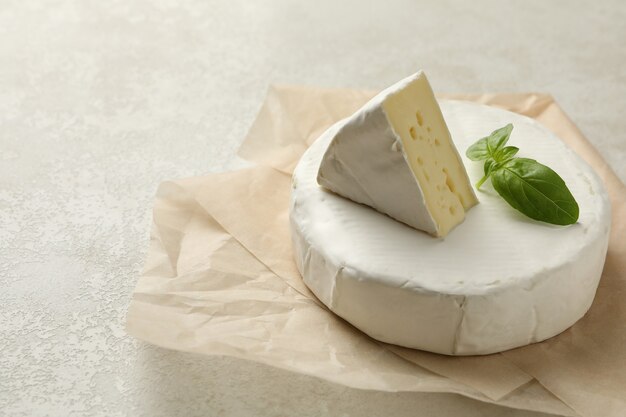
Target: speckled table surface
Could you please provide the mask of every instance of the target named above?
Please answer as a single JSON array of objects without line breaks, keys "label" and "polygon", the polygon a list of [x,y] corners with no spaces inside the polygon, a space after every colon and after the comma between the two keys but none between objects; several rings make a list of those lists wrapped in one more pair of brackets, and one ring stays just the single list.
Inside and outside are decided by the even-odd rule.
[{"label": "speckled table surface", "polygon": [[146,252],[154,191],[161,180],[220,171],[238,165],[234,154],[261,103],[269,82],[379,88],[423,67],[437,92],[543,91],[551,93],[619,174],[626,181],[626,69],[626,3],[619,0],[599,2],[565,1],[393,1],[377,2],[318,0],[314,3],[284,0],[260,1],[91,1],[2,1],[0,5],[0,353],[0,416],[165,416],[252,415],[349,416],[372,415],[419,416],[538,416],[542,414],[508,410],[451,395],[373,393],[354,390],[253,363],[228,358],[204,357],[164,350],[132,339],[123,330],[126,309]]}]

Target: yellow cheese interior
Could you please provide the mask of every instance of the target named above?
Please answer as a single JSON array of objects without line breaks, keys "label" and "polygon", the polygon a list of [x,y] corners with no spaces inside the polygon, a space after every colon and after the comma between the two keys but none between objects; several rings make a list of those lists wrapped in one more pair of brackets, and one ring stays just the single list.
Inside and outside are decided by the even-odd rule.
[{"label": "yellow cheese interior", "polygon": [[423,191],[427,207],[438,226],[438,236],[445,236],[451,229],[464,220],[465,211],[478,203],[467,177],[463,164],[457,152],[431,88],[425,76],[421,77],[411,82],[407,87],[385,99],[383,107],[392,128],[401,139],[411,168]]}]

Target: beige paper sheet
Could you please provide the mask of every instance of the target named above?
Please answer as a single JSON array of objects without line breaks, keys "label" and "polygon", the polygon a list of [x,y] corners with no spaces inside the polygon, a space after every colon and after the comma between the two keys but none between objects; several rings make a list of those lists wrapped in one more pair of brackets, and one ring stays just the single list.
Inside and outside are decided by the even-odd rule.
[{"label": "beige paper sheet", "polygon": [[250,169],[168,182],[160,186],[154,208],[154,221],[147,263],[135,290],[127,317],[127,331],[139,338],[164,347],[207,354],[235,356],[311,375],[355,388],[392,391],[450,392],[507,406],[564,415],[600,416],[622,416],[626,414],[626,249],[626,188],[550,97],[542,94],[508,94],[469,96],[446,96],[497,106],[534,117],[556,133],[595,168],[607,185],[613,204],[613,225],[609,254],[598,293],[591,311],[571,329],[548,341],[499,354],[480,357],[448,357],[384,344],[373,340],[329,312],[305,287],[293,263],[288,225],[288,203],[291,172],[304,151],[326,127],[360,107],[374,93],[340,89],[320,89],[289,86],[272,87],[239,153],[259,165]]}]

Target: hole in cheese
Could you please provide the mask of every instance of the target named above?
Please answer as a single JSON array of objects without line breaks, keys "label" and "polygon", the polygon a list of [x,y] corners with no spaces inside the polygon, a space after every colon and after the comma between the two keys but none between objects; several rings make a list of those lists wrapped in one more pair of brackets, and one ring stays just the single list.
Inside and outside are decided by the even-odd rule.
[{"label": "hole in cheese", "polygon": [[[416,138],[416,132],[414,127],[412,127],[409,129],[409,133],[412,139],[415,140]],[[421,136],[420,137],[421,139]]]},{"label": "hole in cheese", "polygon": [[442,170],[445,176],[445,181],[446,185],[452,193],[457,194],[456,192],[456,188],[454,183],[450,177],[447,169],[446,168],[442,168],[444,169]]},{"label": "hole in cheese", "polygon": [[423,165],[423,161],[421,157],[417,157],[417,162],[419,165]]},{"label": "hole in cheese", "polygon": [[430,133],[431,131],[431,127],[429,126],[428,125],[426,129],[427,131],[428,132]]},{"label": "hole in cheese", "polygon": [[416,117],[418,124],[420,127],[423,126],[423,117],[420,111],[417,111],[416,113]]},{"label": "hole in cheese", "polygon": [[440,139],[435,138],[434,141],[434,143],[436,146],[440,146],[441,144],[439,140]]}]

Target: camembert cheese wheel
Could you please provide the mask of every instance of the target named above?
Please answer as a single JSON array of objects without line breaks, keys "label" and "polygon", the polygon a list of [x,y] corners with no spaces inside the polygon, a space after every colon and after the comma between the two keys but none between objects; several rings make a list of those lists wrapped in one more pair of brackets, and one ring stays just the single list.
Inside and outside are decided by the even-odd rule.
[{"label": "camembert cheese wheel", "polygon": [[333,137],[350,119],[335,124],[307,150],[294,172],[290,211],[291,229],[296,262],[306,284],[329,309],[375,339],[397,345],[450,355],[489,354],[544,340],[562,332],[582,317],[591,306],[602,271],[607,249],[610,224],[610,204],[602,183],[592,169],[553,134],[532,119],[503,110],[467,102],[441,101],[440,106],[455,144],[473,184],[482,177],[483,164],[470,161],[464,157],[464,150],[478,139],[509,123],[515,125],[509,144],[520,148],[519,156],[533,158],[555,170],[564,180],[580,206],[580,215],[577,224],[563,227],[532,221],[513,209],[486,182],[476,194],[480,203],[467,212],[465,220],[444,238],[434,238],[371,208],[342,197],[318,185],[317,176],[323,157]]}]

